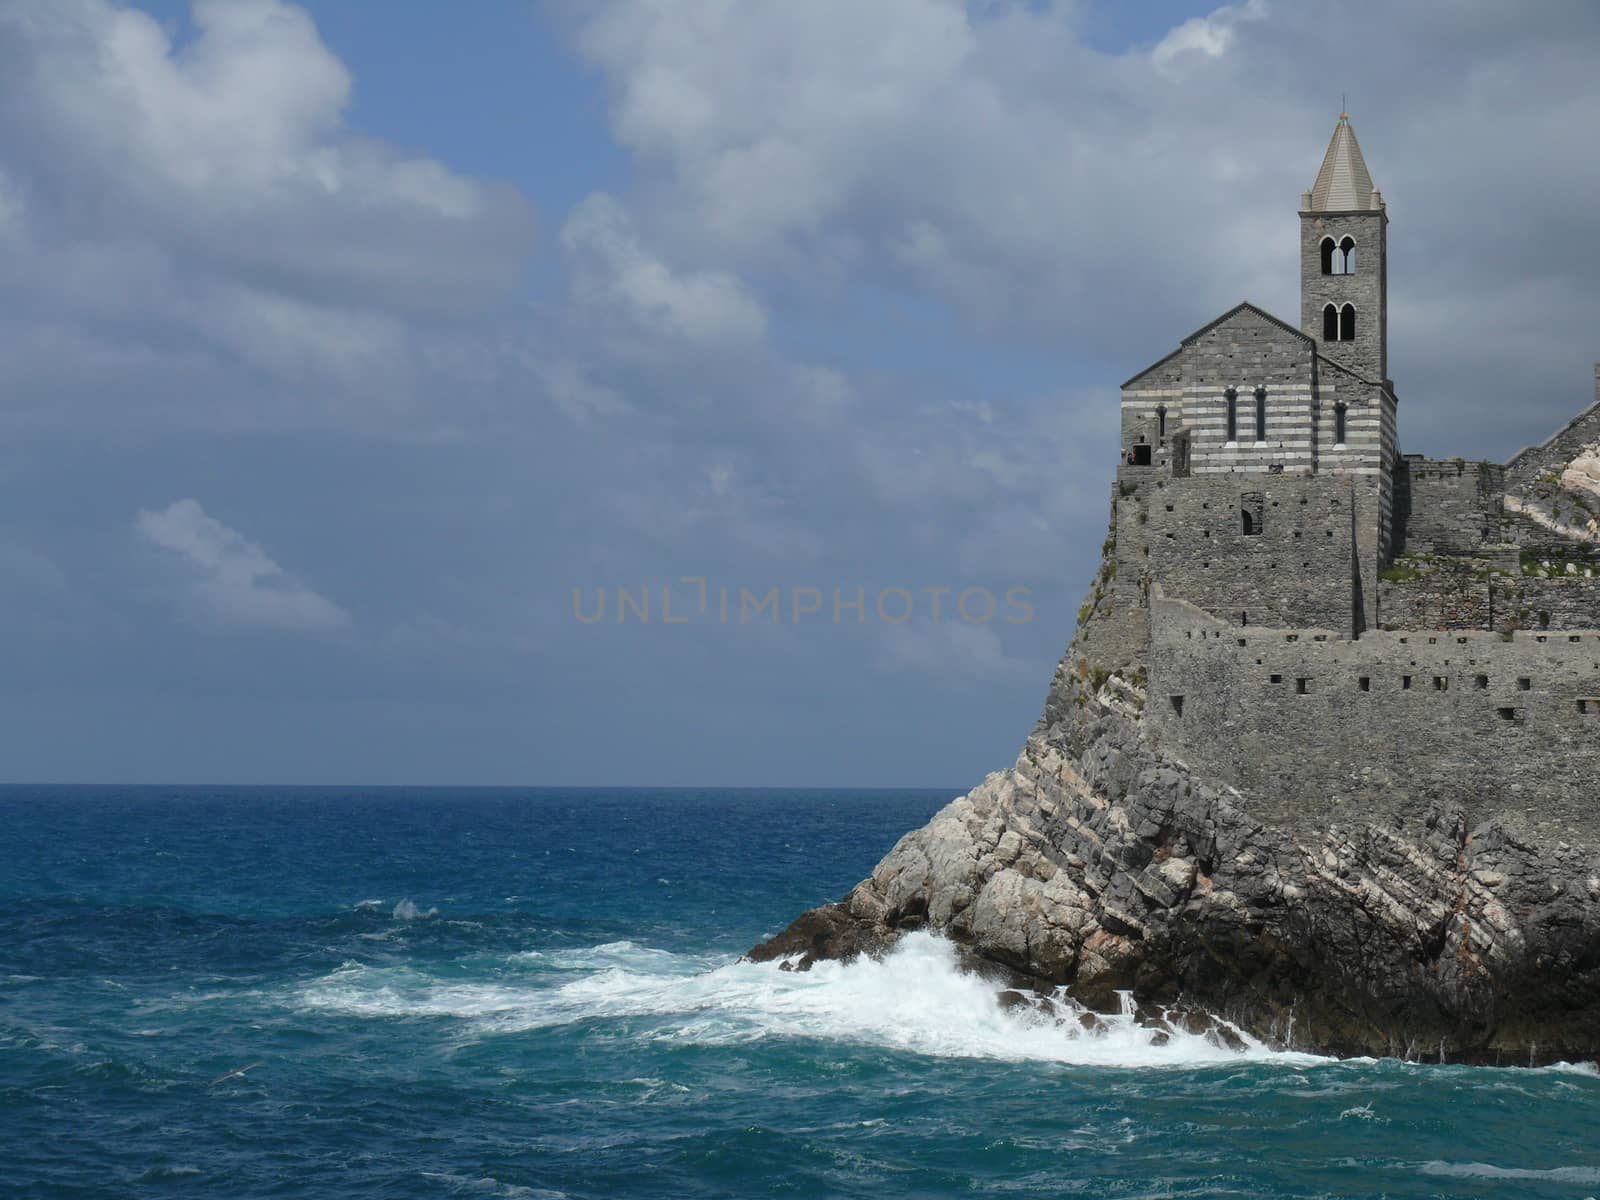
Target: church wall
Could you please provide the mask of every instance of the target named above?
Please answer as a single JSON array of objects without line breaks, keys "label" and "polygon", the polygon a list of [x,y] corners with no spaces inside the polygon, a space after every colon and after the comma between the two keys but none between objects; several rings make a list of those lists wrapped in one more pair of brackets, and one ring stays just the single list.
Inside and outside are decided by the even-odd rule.
[{"label": "church wall", "polygon": [[[1185,425],[1193,431],[1192,470],[1196,474],[1244,470],[1266,472],[1276,465],[1286,471],[1308,471],[1313,461],[1312,394],[1312,348],[1301,337],[1254,313],[1245,310],[1197,335],[1185,345],[1182,357]],[[1267,388],[1267,428],[1265,441],[1256,439],[1254,390],[1258,385]],[[1237,388],[1237,439],[1230,444],[1227,438],[1227,404],[1225,388]]]},{"label": "church wall", "polygon": [[1587,840],[1600,831],[1600,806],[1593,805],[1593,780],[1600,765],[1600,632],[1590,630],[1556,637],[1518,633],[1508,640],[1494,633],[1370,633],[1351,641],[1333,631],[1231,628],[1181,601],[1157,597],[1152,601],[1152,635],[1145,724],[1162,750],[1244,792],[1251,810],[1269,823],[1311,828],[1342,820],[1365,822],[1385,814],[1412,815],[1431,801],[1459,802],[1470,813],[1512,810],[1526,826],[1554,839]]}]

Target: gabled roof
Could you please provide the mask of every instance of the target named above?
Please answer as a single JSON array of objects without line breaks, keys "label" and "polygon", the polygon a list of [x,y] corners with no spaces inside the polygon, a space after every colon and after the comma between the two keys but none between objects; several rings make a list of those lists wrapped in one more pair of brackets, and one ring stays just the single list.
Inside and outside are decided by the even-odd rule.
[{"label": "gabled roof", "polygon": [[1314,340],[1300,330],[1246,300],[1240,303],[1181,339],[1179,350],[1171,352],[1142,369],[1119,386],[1126,388],[1154,369],[1176,356],[1184,347],[1243,312],[1247,311],[1274,325],[1302,341],[1314,344]]},{"label": "gabled roof", "polygon": [[1354,211],[1375,211],[1382,208],[1381,200],[1376,198],[1373,181],[1346,113],[1341,113],[1311,192],[1310,211],[1329,212]]},{"label": "gabled roof", "polygon": [[1212,320],[1182,339],[1180,343],[1187,345],[1246,310],[1306,342],[1315,341],[1298,328],[1280,319],[1248,301],[1244,301]]}]

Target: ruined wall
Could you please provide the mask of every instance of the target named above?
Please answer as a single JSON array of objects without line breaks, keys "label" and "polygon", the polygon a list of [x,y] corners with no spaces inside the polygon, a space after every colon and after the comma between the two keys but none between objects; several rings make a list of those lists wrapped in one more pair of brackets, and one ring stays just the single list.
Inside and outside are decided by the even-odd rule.
[{"label": "ruined wall", "polygon": [[1319,829],[1338,821],[1367,823],[1385,814],[1414,813],[1435,800],[1462,804],[1473,821],[1492,813],[1551,840],[1590,841],[1600,832],[1600,798],[1593,783],[1600,766],[1600,631],[1565,634],[1371,633],[1352,641],[1331,631],[1231,628],[1183,602],[1155,595],[1151,603],[1152,634],[1146,728],[1155,745],[1200,772],[1239,789],[1262,820],[1292,828]]},{"label": "ruined wall", "polygon": [[1506,469],[1490,463],[1430,459],[1420,455],[1406,455],[1395,477],[1398,536],[1397,553],[1482,554],[1484,546],[1500,543],[1505,536],[1502,527]]},{"label": "ruined wall", "polygon": [[1381,584],[1380,603],[1384,630],[1419,630],[1572,631],[1600,628],[1600,570],[1589,576],[1565,573],[1546,578],[1492,568],[1485,560],[1446,559],[1423,564],[1423,574],[1418,578],[1387,579]]}]

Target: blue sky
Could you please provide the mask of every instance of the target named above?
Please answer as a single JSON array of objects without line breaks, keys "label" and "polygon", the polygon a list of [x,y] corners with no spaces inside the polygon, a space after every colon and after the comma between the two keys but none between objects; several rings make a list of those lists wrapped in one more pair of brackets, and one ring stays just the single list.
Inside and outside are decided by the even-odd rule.
[{"label": "blue sky", "polygon": [[[893,0],[770,5],[703,0],[439,4],[7,0],[0,9],[0,342],[8,367],[0,453],[0,777],[28,781],[929,785],[963,788],[1010,761],[1036,714],[1097,560],[1115,458],[1115,385],[1240,298],[1296,316],[1296,201],[1313,177],[1343,94],[1390,215],[1391,354],[1406,450],[1503,458],[1589,402],[1600,315],[1600,244],[1592,235],[1600,9],[1459,4],[1446,28],[1423,3],[1151,5]],[[619,591],[652,596],[651,619],[616,619]],[[740,590],[784,604],[739,620]]]}]

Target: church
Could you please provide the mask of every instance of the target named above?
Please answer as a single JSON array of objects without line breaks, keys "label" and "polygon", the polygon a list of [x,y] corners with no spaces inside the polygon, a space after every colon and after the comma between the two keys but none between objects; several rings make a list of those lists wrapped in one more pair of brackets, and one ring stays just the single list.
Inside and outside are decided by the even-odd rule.
[{"label": "church", "polygon": [[1147,725],[1171,755],[1258,797],[1319,806],[1401,792],[1540,797],[1551,820],[1588,793],[1600,761],[1600,365],[1593,403],[1553,436],[1500,464],[1402,454],[1398,439],[1398,394],[1387,370],[1387,211],[1346,113],[1340,115],[1314,181],[1299,201],[1300,315],[1296,325],[1245,301],[1197,329],[1121,386],[1121,444],[1103,560],[1074,639],[1083,668],[1148,681]]}]

